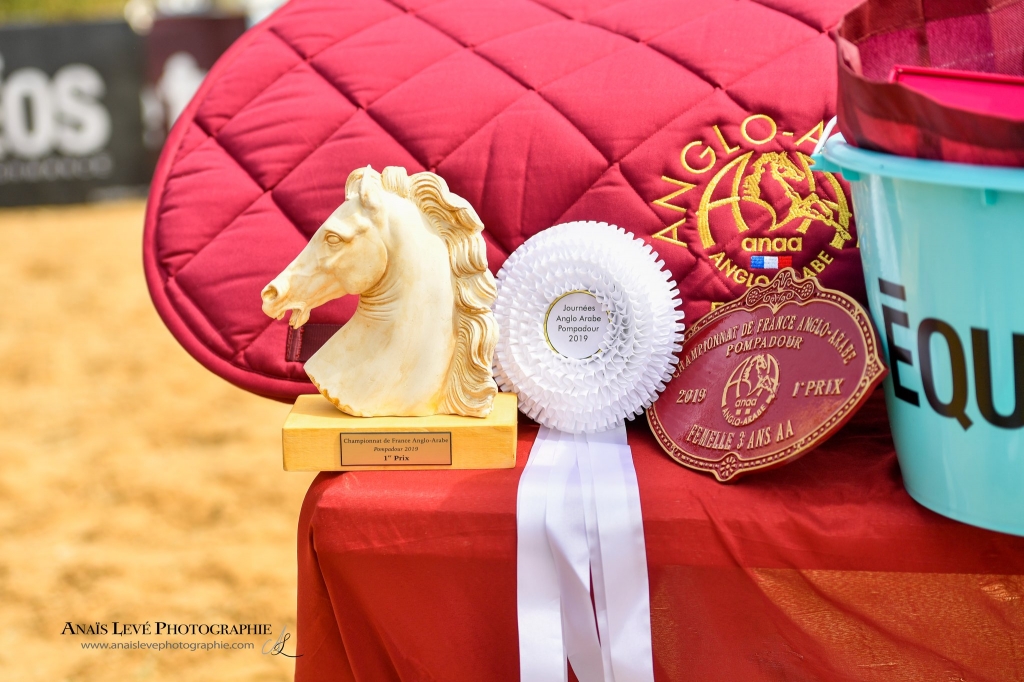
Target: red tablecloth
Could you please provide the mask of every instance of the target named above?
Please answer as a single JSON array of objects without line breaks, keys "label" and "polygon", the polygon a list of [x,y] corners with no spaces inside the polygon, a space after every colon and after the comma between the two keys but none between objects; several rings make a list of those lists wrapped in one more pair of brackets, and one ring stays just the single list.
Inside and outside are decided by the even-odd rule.
[{"label": "red tablecloth", "polygon": [[[914,503],[903,489],[880,391],[844,430],[818,450],[789,466],[727,485],[680,467],[663,454],[643,423],[629,429],[643,507],[650,582],[656,680],[744,681],[959,680],[1003,682],[1024,679],[1024,539],[970,527],[941,517]],[[522,424],[516,470],[321,474],[311,486],[301,511],[298,539],[297,681],[321,680],[518,680],[515,491],[538,427]]]}]

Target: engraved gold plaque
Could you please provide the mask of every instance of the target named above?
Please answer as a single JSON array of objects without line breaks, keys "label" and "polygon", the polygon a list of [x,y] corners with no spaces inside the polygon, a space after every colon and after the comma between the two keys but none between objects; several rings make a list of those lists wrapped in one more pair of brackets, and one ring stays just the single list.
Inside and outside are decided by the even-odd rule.
[{"label": "engraved gold plaque", "polygon": [[452,465],[451,432],[388,432],[366,433],[340,433],[342,466]]},{"label": "engraved gold plaque", "polygon": [[339,411],[320,394],[299,396],[285,423],[282,434],[284,469],[290,471],[337,471],[510,468],[515,466],[517,446],[517,395],[510,393],[499,393],[495,398],[493,411],[485,418],[454,415],[433,415],[418,417],[355,417]]}]

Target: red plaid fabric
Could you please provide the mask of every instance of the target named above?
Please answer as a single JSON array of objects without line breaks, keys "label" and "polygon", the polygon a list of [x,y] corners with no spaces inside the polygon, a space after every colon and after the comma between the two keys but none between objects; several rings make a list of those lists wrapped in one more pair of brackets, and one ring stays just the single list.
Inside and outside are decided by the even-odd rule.
[{"label": "red plaid fabric", "polygon": [[839,74],[838,124],[846,139],[857,146],[904,156],[977,164],[1024,166],[1024,121],[986,115],[944,105],[903,85],[886,82],[894,65],[923,66],[1024,76],[1024,0],[918,0],[914,1],[870,0],[846,15],[838,30]]}]

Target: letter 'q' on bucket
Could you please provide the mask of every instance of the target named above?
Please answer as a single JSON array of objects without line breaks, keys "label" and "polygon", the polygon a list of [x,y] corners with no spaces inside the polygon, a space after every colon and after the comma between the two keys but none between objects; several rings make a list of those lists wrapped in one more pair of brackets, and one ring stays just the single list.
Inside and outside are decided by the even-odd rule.
[{"label": "letter 'q' on bucket", "polygon": [[934,511],[966,523],[1024,536],[1024,169],[972,165],[901,157],[855,148],[838,135],[827,140],[814,170],[840,172],[851,184],[871,315],[878,329],[891,371],[884,385],[892,432],[905,485],[912,498]]}]

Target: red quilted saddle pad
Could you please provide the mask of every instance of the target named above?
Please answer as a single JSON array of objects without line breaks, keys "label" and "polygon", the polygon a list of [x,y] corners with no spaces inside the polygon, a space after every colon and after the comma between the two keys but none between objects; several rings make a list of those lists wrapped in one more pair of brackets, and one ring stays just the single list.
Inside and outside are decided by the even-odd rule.
[{"label": "red quilted saddle pad", "polygon": [[205,366],[241,387],[280,400],[315,391],[302,370],[302,361],[350,315],[356,301],[341,299],[315,310],[301,334],[262,314],[260,290],[290,262],[324,219],[343,201],[346,177],[354,167],[395,165],[436,172],[475,207],[485,224],[490,266],[496,271],[510,252],[539,230],[567,220],[597,220],[617,224],[650,241],[680,283],[687,320],[692,321],[788,265],[819,276],[824,285],[862,296],[863,283],[848,193],[837,176],[810,171],[808,156],[835,108],[835,47],[827,33],[858,0],[294,0],[244,36],[222,57],[176,125],[164,149],[151,190],[144,242],[145,271],[154,303],[173,334]]}]

